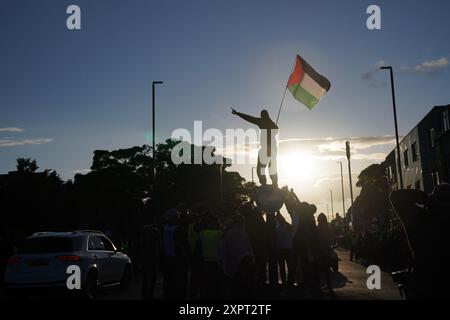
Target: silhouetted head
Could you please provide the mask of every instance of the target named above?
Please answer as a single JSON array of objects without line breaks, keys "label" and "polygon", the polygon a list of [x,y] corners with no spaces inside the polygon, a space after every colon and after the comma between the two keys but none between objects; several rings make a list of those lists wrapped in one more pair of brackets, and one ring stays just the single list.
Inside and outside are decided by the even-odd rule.
[{"label": "silhouetted head", "polygon": [[172,208],[165,212],[165,217],[168,224],[179,224],[180,220],[180,215],[179,211],[174,208]]},{"label": "silhouetted head", "polygon": [[327,223],[327,218],[325,214],[324,213],[320,213],[318,216],[318,224],[320,225],[324,224],[322,225],[326,225],[328,222]]},{"label": "silhouetted head", "polygon": [[205,216],[204,224],[205,222],[205,227],[208,229],[219,229],[220,227],[220,222],[219,218],[215,215],[210,215],[206,217]]},{"label": "silhouetted head", "polygon": [[253,208],[251,202],[246,202],[240,207],[239,212],[241,214],[245,217],[251,215],[253,212]]},{"label": "silhouetted head", "polygon": [[270,117],[268,111],[265,109],[263,109],[260,114],[261,118],[265,119],[269,119]]},{"label": "silhouetted head", "polygon": [[243,227],[244,225],[245,220],[243,216],[239,214],[238,214],[233,217],[233,224],[234,226]]}]

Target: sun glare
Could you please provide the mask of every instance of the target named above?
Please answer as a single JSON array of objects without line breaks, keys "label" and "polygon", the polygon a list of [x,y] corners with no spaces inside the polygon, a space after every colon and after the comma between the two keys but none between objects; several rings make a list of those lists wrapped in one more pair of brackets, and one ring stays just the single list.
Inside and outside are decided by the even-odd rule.
[{"label": "sun glare", "polygon": [[310,155],[303,154],[297,153],[289,153],[291,154],[280,155],[278,158],[278,163],[280,175],[280,179],[287,180],[301,180],[312,177],[315,169],[314,160]]}]

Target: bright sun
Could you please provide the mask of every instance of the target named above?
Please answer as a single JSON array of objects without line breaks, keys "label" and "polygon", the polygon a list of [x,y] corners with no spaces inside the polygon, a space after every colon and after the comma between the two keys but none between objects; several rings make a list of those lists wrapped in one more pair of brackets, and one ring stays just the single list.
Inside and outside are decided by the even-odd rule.
[{"label": "bright sun", "polygon": [[278,167],[280,175],[280,179],[287,180],[301,180],[312,177],[315,169],[314,160],[310,155],[308,155],[297,153],[291,153],[278,156]]}]

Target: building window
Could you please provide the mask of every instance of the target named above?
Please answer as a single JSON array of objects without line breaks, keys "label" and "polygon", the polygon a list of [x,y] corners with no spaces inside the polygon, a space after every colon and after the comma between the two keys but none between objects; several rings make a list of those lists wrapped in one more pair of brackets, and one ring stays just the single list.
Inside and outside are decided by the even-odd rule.
[{"label": "building window", "polygon": [[417,161],[418,159],[417,147],[417,143],[415,141],[411,146],[412,154],[412,158],[413,162]]},{"label": "building window", "polygon": [[417,190],[421,190],[421,181],[419,180],[417,180],[415,184],[415,187]]},{"label": "building window", "polygon": [[407,149],[403,152],[404,160],[404,166],[407,167],[409,166],[408,155],[408,149]]},{"label": "building window", "polygon": [[435,144],[434,145],[435,137],[435,133],[434,128],[432,128],[429,130],[429,134],[430,144],[431,148],[434,148]]},{"label": "building window", "polygon": [[450,127],[449,110],[447,109],[443,111],[443,131],[445,132],[449,130],[450,128]]}]

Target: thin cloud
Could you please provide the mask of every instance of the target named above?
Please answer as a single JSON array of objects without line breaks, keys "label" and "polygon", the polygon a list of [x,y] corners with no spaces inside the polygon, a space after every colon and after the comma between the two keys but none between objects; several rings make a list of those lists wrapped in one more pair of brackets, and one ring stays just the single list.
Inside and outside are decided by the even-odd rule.
[{"label": "thin cloud", "polygon": [[0,139],[0,147],[11,147],[27,145],[40,145],[49,143],[53,141],[54,140],[50,138],[46,138],[44,139],[24,139],[20,140],[8,139]]},{"label": "thin cloud", "polygon": [[385,65],[385,61],[384,60],[380,60],[366,72],[363,73],[361,77],[362,80],[372,86],[385,86],[386,82],[385,81],[381,81],[377,79],[375,77],[380,68],[380,67]]},{"label": "thin cloud", "polygon": [[[354,160],[363,160],[378,161],[384,161],[387,155],[386,153],[371,153],[367,154],[361,153],[352,153],[351,158]],[[345,153],[342,152],[340,155],[332,155],[314,156],[313,158],[317,160],[334,161],[346,160],[347,159]]]},{"label": "thin cloud", "polygon": [[297,145],[305,147],[305,146],[317,148],[320,153],[345,152],[345,142],[350,141],[352,151],[358,151],[367,149],[378,146],[389,145],[394,144],[395,140],[395,136],[389,135],[385,136],[377,136],[355,137],[346,138],[342,137],[332,138],[334,137],[324,138],[298,139],[292,139],[282,140],[278,143],[284,147],[290,146],[289,147]]},{"label": "thin cloud", "polygon": [[434,74],[440,71],[449,67],[450,63],[448,59],[449,58],[443,57],[439,59],[425,61],[421,63],[414,66],[406,66],[401,68],[401,70],[419,74]]},{"label": "thin cloud", "polygon": [[341,177],[336,175],[332,175],[334,176],[329,176],[320,178],[314,183],[313,187],[317,188],[322,186],[325,182],[326,183],[337,181],[340,181],[341,179]]},{"label": "thin cloud", "polygon": [[24,130],[24,129],[17,127],[2,127],[4,128],[0,128],[0,132],[23,132]]},{"label": "thin cloud", "polygon": [[[315,160],[332,161],[336,161],[346,159],[345,142],[350,140],[352,159],[357,160],[383,161],[388,153],[371,150],[371,148],[381,147],[390,148],[395,145],[395,136],[389,135],[384,136],[377,136],[355,137],[346,138],[342,137],[317,138],[301,139],[287,139],[279,141],[279,157],[298,152]],[[258,151],[258,143],[251,143],[246,145],[240,144],[229,146],[226,149],[222,148],[217,148],[216,152],[232,159],[239,159],[237,157],[241,157],[240,159],[256,159]]]},{"label": "thin cloud", "polygon": [[78,169],[70,171],[67,173],[74,174],[86,174],[90,172],[92,170],[90,169]]}]

